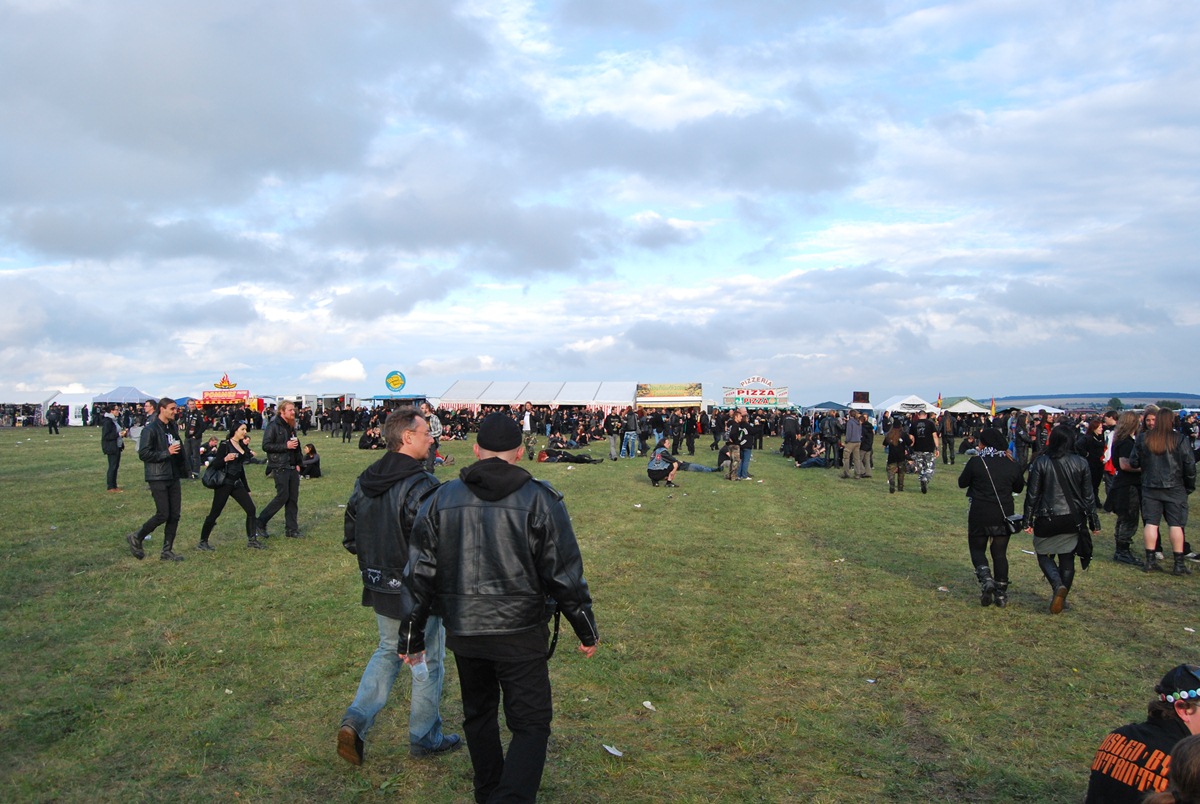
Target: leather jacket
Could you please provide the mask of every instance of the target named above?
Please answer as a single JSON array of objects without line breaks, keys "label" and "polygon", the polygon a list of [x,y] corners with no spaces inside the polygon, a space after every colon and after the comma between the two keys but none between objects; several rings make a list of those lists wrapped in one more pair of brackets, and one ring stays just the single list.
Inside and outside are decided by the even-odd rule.
[{"label": "leather jacket", "polygon": [[345,510],[343,547],[349,552],[356,555],[363,585],[374,592],[399,595],[404,569],[409,557],[409,538],[422,496],[439,484],[434,475],[422,471],[396,482],[381,495],[371,496],[363,492],[361,477],[357,480]]},{"label": "leather jacket", "polygon": [[138,455],[144,466],[144,477],[147,482],[160,482],[177,480],[187,475],[184,453],[182,449],[173,455],[169,451],[170,443],[180,443],[178,429],[173,421],[165,424],[155,415],[140,433]]},{"label": "leather jacket", "polygon": [[[1086,459],[1076,454],[1069,453],[1056,457],[1044,454],[1036,459],[1030,467],[1029,471],[1024,508],[1025,524],[1030,527],[1036,517],[1067,515],[1071,513],[1071,507],[1067,500],[1066,493],[1071,494],[1078,512],[1086,517],[1090,531],[1099,531],[1100,525],[1096,502],[1091,483],[1091,476]],[[1070,488],[1065,490],[1059,482],[1059,475]]]},{"label": "leather jacket", "polygon": [[[548,596],[553,598],[584,646],[597,644],[599,637],[577,542],[562,496],[548,484],[525,474],[528,479],[500,499],[482,499],[465,479],[457,479],[438,486],[422,503],[415,523],[403,585],[407,615],[400,630],[400,654],[424,650],[424,623],[432,607],[440,611],[446,630],[456,636],[485,636],[523,633],[546,624]],[[464,469],[462,478],[467,478],[484,464],[503,461],[492,457]]]},{"label": "leather jacket", "polygon": [[267,475],[281,469],[295,469],[301,465],[301,450],[298,444],[295,449],[287,448],[287,442],[296,437],[296,430],[287,424],[280,416],[274,416],[263,433],[262,448],[267,454]]},{"label": "leather jacket", "polygon": [[1143,489],[1165,489],[1178,488],[1181,484],[1189,494],[1196,490],[1196,465],[1195,456],[1186,438],[1179,436],[1175,448],[1160,455],[1152,452],[1145,443],[1146,433],[1138,434],[1135,448],[1130,455],[1130,465],[1135,468],[1141,468],[1141,484]]}]

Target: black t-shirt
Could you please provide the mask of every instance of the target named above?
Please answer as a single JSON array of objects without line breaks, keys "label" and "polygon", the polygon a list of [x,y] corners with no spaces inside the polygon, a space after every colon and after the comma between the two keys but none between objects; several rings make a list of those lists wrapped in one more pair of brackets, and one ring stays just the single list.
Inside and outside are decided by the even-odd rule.
[{"label": "black t-shirt", "polygon": [[1181,721],[1156,719],[1127,725],[1108,734],[1102,742],[1093,760],[1085,804],[1140,804],[1147,793],[1167,790],[1171,751],[1178,742],[1190,734]]},{"label": "black t-shirt", "polygon": [[932,420],[926,418],[916,420],[911,426],[909,431],[914,440],[912,447],[913,452],[936,452],[936,446],[934,438],[936,426]]},{"label": "black t-shirt", "polygon": [[1141,485],[1141,472],[1125,471],[1120,468],[1120,458],[1130,460],[1136,448],[1136,441],[1132,438],[1125,438],[1113,444],[1111,458],[1113,466],[1118,470],[1113,482],[1113,488],[1118,488]]}]

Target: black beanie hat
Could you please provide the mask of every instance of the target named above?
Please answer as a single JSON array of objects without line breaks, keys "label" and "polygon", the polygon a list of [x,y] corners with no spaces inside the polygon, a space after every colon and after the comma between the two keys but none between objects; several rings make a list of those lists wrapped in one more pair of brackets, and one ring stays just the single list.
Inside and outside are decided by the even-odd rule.
[{"label": "black beanie hat", "polygon": [[481,421],[478,432],[477,443],[480,448],[493,452],[506,452],[522,445],[522,428],[514,419],[503,413],[497,412],[488,415]]}]

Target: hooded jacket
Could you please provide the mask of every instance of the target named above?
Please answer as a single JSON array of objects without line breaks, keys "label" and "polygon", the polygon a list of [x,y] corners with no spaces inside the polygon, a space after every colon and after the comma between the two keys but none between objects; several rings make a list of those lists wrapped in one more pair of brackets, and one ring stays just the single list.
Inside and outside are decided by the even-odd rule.
[{"label": "hooded jacket", "polygon": [[[438,484],[436,477],[425,471],[422,463],[403,453],[388,452],[359,475],[345,511],[343,545],[347,551],[356,555],[364,588],[363,605],[370,605],[383,615],[399,619],[401,582],[410,547],[409,539],[421,498]],[[376,594],[388,596],[381,600]]]},{"label": "hooded jacket", "polygon": [[545,482],[534,479],[527,471],[500,458],[487,458],[463,469],[459,479],[441,485],[425,498],[416,517],[404,581],[406,615],[400,631],[400,652],[406,654],[423,650],[424,623],[431,608],[440,612],[448,633],[461,637],[517,634],[544,626],[547,618],[546,597],[553,597],[584,646],[598,643],[598,635],[577,541],[561,495]]}]

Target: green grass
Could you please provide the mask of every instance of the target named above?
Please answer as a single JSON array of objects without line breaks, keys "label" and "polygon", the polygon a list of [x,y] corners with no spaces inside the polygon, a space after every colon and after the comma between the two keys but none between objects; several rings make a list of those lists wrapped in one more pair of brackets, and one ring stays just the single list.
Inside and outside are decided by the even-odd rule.
[{"label": "green grass", "polygon": [[[966,502],[956,484],[959,467],[939,468],[929,494],[888,495],[882,468],[871,481],[838,480],[834,471],[792,469],[769,445],[753,458],[754,483],[728,483],[715,474],[681,473],[679,489],[651,488],[641,460],[586,466],[524,464],[564,493],[581,543],[602,635],[602,648],[591,662],[578,655],[568,633],[551,665],[557,715],[542,790],[543,801],[1079,801],[1094,750],[1108,729],[1142,716],[1154,682],[1171,665],[1196,659],[1196,578],[1153,577],[1110,562],[1112,518],[1106,515],[1093,569],[1077,577],[1072,609],[1057,618],[1045,613],[1048,589],[1022,536],[1013,541],[1011,603],[1005,611],[980,607],[965,543]],[[127,449],[121,472],[125,495],[107,495],[97,429],[69,428],[60,439],[21,429],[0,431],[0,737],[0,798],[6,800],[470,800],[470,762],[466,752],[419,762],[407,758],[407,693],[401,683],[368,739],[367,764],[355,769],[335,756],[335,732],[375,642],[374,617],[360,606],[356,562],[340,548],[342,508],[357,472],[378,455],[315,436],[327,477],[301,483],[301,540],[271,539],[267,552],[244,548],[238,507],[230,503],[213,536],[216,554],[193,551],[212,492],[185,482],[180,564],[159,563],[160,529],[142,563],[130,558],[122,539],[153,512],[135,453]],[[452,661],[442,707],[448,730],[459,731],[461,708]],[[259,470],[251,478],[260,506],[270,499],[271,485]],[[469,443],[443,445],[462,465],[470,460]],[[605,753],[603,743],[623,750],[621,759]]]}]

